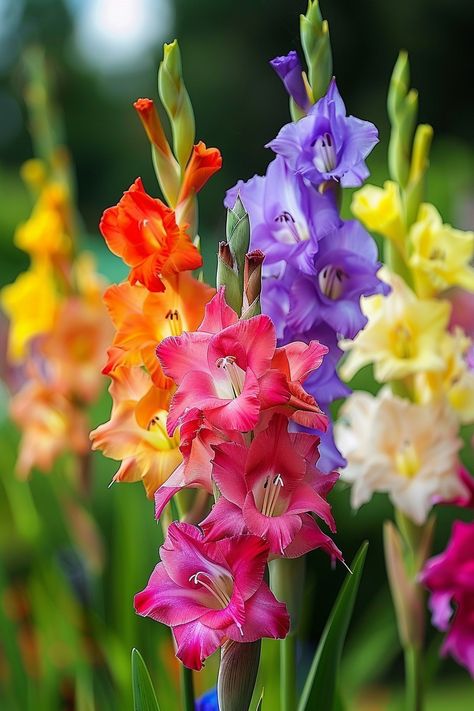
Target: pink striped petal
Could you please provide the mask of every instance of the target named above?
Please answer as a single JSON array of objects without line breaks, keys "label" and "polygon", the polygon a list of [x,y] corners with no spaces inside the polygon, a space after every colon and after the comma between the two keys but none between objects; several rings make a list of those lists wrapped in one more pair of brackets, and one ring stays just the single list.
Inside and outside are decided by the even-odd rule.
[{"label": "pink striped petal", "polygon": [[308,344],[300,342],[294,342],[284,346],[277,350],[285,352],[288,363],[290,380],[304,382],[308,375],[315,370],[321,365],[323,358],[328,352],[327,346],[321,344],[317,341],[312,341]]},{"label": "pink striped petal", "polygon": [[336,529],[335,522],[331,512],[331,505],[324,499],[307,483],[301,483],[292,493],[288,504],[287,513],[297,514],[309,512],[313,512],[319,516],[329,527],[333,533]]},{"label": "pink striped petal", "polygon": [[209,346],[209,367],[212,368],[218,359],[228,356],[236,357],[242,369],[250,368],[258,378],[268,371],[276,347],[276,334],[274,325],[270,318],[264,314],[248,319],[240,320],[233,325],[214,335]]},{"label": "pink striped petal", "polygon": [[329,536],[323,533],[310,514],[301,514],[302,523],[302,527],[290,545],[285,549],[284,556],[290,558],[295,558],[304,555],[310,551],[315,549],[322,548],[333,560],[337,559],[343,561],[342,553]]},{"label": "pink striped petal", "polygon": [[204,532],[208,540],[216,541],[227,536],[234,536],[243,534],[246,530],[241,508],[228,501],[224,497],[220,497],[206,518],[199,524]]},{"label": "pink striped petal", "polygon": [[211,337],[207,334],[195,332],[190,333],[186,332],[181,335],[176,337],[172,336],[166,338],[156,347],[156,354],[161,363],[165,374],[170,377],[179,385],[189,371],[202,370],[206,370],[208,344]]},{"label": "pink striped petal", "polygon": [[232,572],[235,587],[239,589],[245,601],[252,596],[259,587],[264,575],[269,552],[268,544],[262,539],[252,535],[243,535],[218,541],[216,545],[226,560]]},{"label": "pink striped petal", "polygon": [[183,663],[186,666],[197,671],[201,670],[205,659],[215,652],[221,644],[224,638],[224,633],[219,630],[213,630],[198,621],[195,622],[174,627],[173,630],[177,645],[177,650],[176,655]]},{"label": "pink striped petal", "polygon": [[265,583],[262,582],[255,594],[246,602],[245,607],[246,620],[243,629],[243,636],[236,625],[229,628],[226,633],[229,638],[237,642],[252,642],[265,637],[280,639],[285,638],[289,631],[290,619],[285,604],[278,601]]},{"label": "pink striped petal", "polygon": [[253,493],[250,491],[246,498],[243,509],[243,514],[246,525],[248,529],[251,533],[264,539],[268,542],[271,552],[275,554],[283,554],[284,550],[291,542],[300,529],[302,524],[299,514],[284,514],[279,516],[269,517],[263,515],[256,507]]},{"label": "pink striped petal", "polygon": [[248,450],[244,446],[233,443],[225,443],[214,447],[214,458],[212,464],[212,476],[217,484],[222,495],[229,501],[238,506],[242,507],[247,492],[244,478],[246,462]]}]

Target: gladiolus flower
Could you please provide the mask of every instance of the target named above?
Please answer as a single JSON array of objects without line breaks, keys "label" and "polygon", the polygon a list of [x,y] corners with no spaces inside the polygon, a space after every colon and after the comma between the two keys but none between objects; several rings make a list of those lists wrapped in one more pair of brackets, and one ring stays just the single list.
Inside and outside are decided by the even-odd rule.
[{"label": "gladiolus flower", "polygon": [[329,505],[325,498],[337,479],[337,474],[325,475],[316,469],[315,465],[319,455],[317,447],[319,442],[317,437],[303,433],[287,433],[287,418],[277,415],[272,418],[269,426],[257,434],[249,448],[233,443],[222,444],[212,448],[215,452],[212,474],[221,495],[207,518],[202,522],[201,527],[209,538],[218,539],[225,536],[252,533],[266,540],[272,554],[293,557],[297,557],[315,548],[322,547],[333,557],[341,557],[340,552],[328,536],[322,533],[311,514],[316,514],[334,531],[335,525]]},{"label": "gladiolus flower", "polygon": [[114,371],[109,391],[113,400],[113,405],[110,421],[100,426],[90,434],[93,449],[99,449],[108,457],[122,461],[118,471],[113,478],[113,482],[133,482],[142,480],[148,497],[152,498],[156,490],[170,475],[181,461],[178,436],[169,437],[166,430],[166,421],[171,394],[169,390],[160,390],[153,385],[148,374],[139,367],[128,368],[122,367]]},{"label": "gladiolus flower", "polygon": [[392,395],[389,389],[385,389],[376,397],[364,392],[355,392],[342,406],[339,420],[335,426],[335,441],[347,461],[347,467],[341,475],[342,479],[352,484],[351,503],[355,509],[371,499],[374,492],[387,492],[394,506],[419,525],[423,524],[435,499],[450,499],[467,494],[466,489],[457,474],[459,464],[458,454],[463,442],[458,436],[458,421],[451,411],[442,401],[423,406]]},{"label": "gladiolus flower", "polygon": [[[226,304],[222,288],[206,307],[206,315],[197,332],[165,339],[156,350],[166,374],[177,383],[178,388],[171,404],[168,420],[168,432],[173,433],[189,408],[201,409],[212,426],[225,430],[249,431],[256,425],[261,411],[272,407],[286,405],[294,419],[323,419],[318,406],[300,384],[305,375],[319,365],[326,349],[318,344],[294,344],[288,353],[282,349],[275,353],[276,339],[275,329],[269,317],[262,315],[239,321],[236,313]],[[278,360],[273,364],[275,355]]]},{"label": "gladiolus flower", "polygon": [[200,670],[205,659],[212,654],[227,640],[246,643],[266,637],[280,639],[285,637],[289,629],[289,618],[285,605],[277,601],[263,579],[269,549],[263,540],[255,536],[242,536],[209,542],[196,527],[181,523],[174,523],[169,527],[166,540],[160,551],[161,562],[156,566],[145,589],[135,596],[135,608],[138,613],[170,626],[176,641],[178,658],[189,668]]},{"label": "gladiolus flower", "polygon": [[44,383],[37,380],[30,380],[10,401],[10,412],[12,419],[22,430],[22,436],[16,468],[20,477],[26,478],[32,468],[36,467],[46,473],[50,471],[56,458],[65,451],[72,451],[78,454],[84,454],[88,449],[88,427],[84,415],[62,394],[49,383]]},{"label": "gladiolus flower", "polygon": [[350,352],[340,371],[343,378],[348,380],[361,368],[369,363],[374,363],[374,376],[380,382],[402,378],[419,372],[442,371],[445,365],[440,350],[440,344],[448,324],[450,307],[447,302],[427,299],[418,299],[405,283],[397,276],[384,271],[383,279],[389,282],[392,290],[388,297],[378,294],[363,299],[362,308],[369,322],[353,341],[343,341],[339,345]]},{"label": "gladiolus flower", "polygon": [[10,321],[8,356],[13,363],[23,360],[27,354],[27,347],[33,338],[52,329],[56,319],[58,300],[56,288],[52,270],[46,262],[37,262],[29,270],[19,275],[13,284],[4,287],[1,292],[1,304]]},{"label": "gladiolus flower", "polygon": [[185,232],[185,227],[177,225],[174,211],[159,200],[151,197],[145,191],[139,177],[129,190],[125,192],[117,206],[109,208],[104,212],[100,224],[101,231],[110,250],[122,259],[131,268],[129,280],[132,285],[138,282],[144,285],[149,291],[156,292],[164,291],[165,287],[161,277],[198,268],[202,265],[202,257]]},{"label": "gladiolus flower", "polygon": [[162,280],[166,288],[164,293],[151,293],[144,287],[138,284],[133,286],[126,282],[109,287],[105,293],[104,300],[116,331],[109,357],[103,372],[107,374],[124,365],[145,365],[157,387],[169,387],[172,383],[163,373],[159,362],[155,354],[157,344],[169,336],[178,336],[187,331],[194,331],[202,321],[205,305],[215,293],[214,289],[195,279],[189,273],[183,272]]},{"label": "gladiolus flower", "polygon": [[292,50],[285,56],[279,56],[270,61],[270,64],[284,84],[286,90],[289,95],[302,110],[306,113],[309,109],[311,105],[303,78],[303,73],[302,66],[296,51]]},{"label": "gladiolus flower", "polygon": [[[432,624],[442,631],[447,633],[441,651],[442,655],[450,654],[458,663],[467,668],[472,677],[474,676],[474,524],[456,521],[453,526],[451,538],[445,551],[427,561],[421,575],[421,581],[431,593],[429,605],[432,612]],[[451,604],[455,603],[455,612]]]},{"label": "gladiolus flower", "polygon": [[277,137],[266,145],[276,153],[283,156],[291,170],[318,186],[326,181],[337,180],[344,187],[359,187],[369,174],[365,160],[378,141],[378,132],[374,125],[351,116],[347,116],[344,104],[333,79],[325,96],[312,106],[307,115],[298,121],[287,124],[280,131]]}]

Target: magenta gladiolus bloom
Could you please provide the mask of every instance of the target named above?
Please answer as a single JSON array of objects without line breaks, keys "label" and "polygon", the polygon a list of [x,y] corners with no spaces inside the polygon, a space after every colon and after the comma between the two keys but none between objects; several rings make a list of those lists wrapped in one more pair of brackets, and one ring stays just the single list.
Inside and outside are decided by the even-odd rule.
[{"label": "magenta gladiolus bloom", "polygon": [[[451,654],[457,662],[468,669],[472,677],[474,677],[474,522],[468,523],[457,521],[453,526],[451,538],[446,549],[443,553],[428,560],[421,575],[421,580],[431,593],[430,606],[434,626],[447,633],[442,649],[442,654]],[[456,608],[453,615],[452,602]]]},{"label": "magenta gladiolus bloom", "polygon": [[322,547],[334,558],[342,558],[341,553],[329,537],[322,533],[311,514],[317,514],[334,532],[335,526],[330,507],[325,498],[337,479],[337,474],[324,475],[314,466],[318,458],[318,437],[304,433],[288,433],[286,417],[275,415],[268,427],[258,433],[249,448],[233,443],[218,445],[215,449],[212,475],[220,491],[221,495],[211,512],[201,525],[208,536],[217,539],[230,535],[237,535],[248,532],[267,540],[272,554],[296,558],[315,548]]},{"label": "magenta gladiolus bloom", "polygon": [[277,349],[275,328],[269,316],[261,315],[245,320],[238,320],[237,314],[225,303],[224,290],[220,290],[206,306],[205,317],[198,331],[164,339],[156,349],[165,373],[179,385],[171,403],[167,425],[170,435],[182,423],[190,409],[195,408],[202,411],[210,425],[219,429],[246,432],[256,427],[261,412],[276,407],[285,407],[296,422],[325,422],[326,418],[312,397],[307,394],[302,385],[304,378],[319,366],[327,349],[316,342],[307,345],[296,343],[286,347],[293,356],[290,361],[283,349]]},{"label": "magenta gladiolus bloom", "polygon": [[199,529],[185,523],[174,523],[169,527],[166,540],[160,550],[161,561],[155,568],[145,589],[135,596],[135,608],[138,614],[149,617],[171,627],[177,644],[177,656],[187,667],[197,670],[201,669],[205,659],[227,640],[238,642],[252,642],[265,637],[280,639],[285,637],[289,629],[289,617],[284,604],[277,601],[263,579],[268,556],[268,545],[256,536],[247,535],[211,542],[207,541]]}]

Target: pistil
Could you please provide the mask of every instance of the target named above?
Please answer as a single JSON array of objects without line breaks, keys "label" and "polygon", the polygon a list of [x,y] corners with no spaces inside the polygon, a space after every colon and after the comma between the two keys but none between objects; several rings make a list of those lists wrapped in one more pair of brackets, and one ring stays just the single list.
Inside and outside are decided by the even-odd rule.
[{"label": "pistil", "polygon": [[170,309],[167,313],[165,317],[168,323],[171,336],[178,336],[182,334],[183,330],[181,321],[179,313],[177,309],[172,310]]},{"label": "pistil", "polygon": [[318,171],[327,173],[332,171],[336,167],[337,161],[337,157],[334,145],[333,139],[330,133],[326,132],[317,138],[314,144],[315,154],[313,161]]},{"label": "pistil", "polygon": [[319,273],[318,278],[319,286],[323,294],[329,298],[335,300],[341,297],[344,291],[344,282],[348,275],[340,268],[332,265],[328,265]]},{"label": "pistil", "polygon": [[277,474],[272,480],[271,477],[267,477],[264,484],[264,489],[265,491],[261,509],[261,513],[265,516],[271,517],[273,516],[280,492],[280,487],[283,487],[284,485],[281,475]]}]

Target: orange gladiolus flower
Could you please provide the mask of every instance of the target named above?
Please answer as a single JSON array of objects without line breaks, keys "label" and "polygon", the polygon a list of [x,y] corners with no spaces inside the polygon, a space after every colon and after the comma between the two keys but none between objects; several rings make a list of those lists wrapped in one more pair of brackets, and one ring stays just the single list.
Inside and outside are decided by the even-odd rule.
[{"label": "orange gladiolus flower", "polygon": [[178,204],[187,199],[190,195],[194,195],[200,191],[213,174],[220,170],[222,163],[222,158],[220,152],[217,148],[207,148],[204,142],[200,141],[193,149],[193,152],[186,168],[183,182],[178,199]]},{"label": "orange gladiolus flower", "polygon": [[144,285],[149,291],[156,292],[164,291],[165,285],[160,277],[198,268],[202,265],[202,257],[185,232],[186,225],[177,226],[175,212],[158,199],[153,198],[145,192],[142,181],[138,178],[122,198],[117,205],[104,211],[100,224],[100,229],[110,250],[122,259],[131,269],[128,279],[132,285],[138,282]]},{"label": "orange gladiolus flower", "polygon": [[108,352],[108,361],[103,372],[110,375],[119,366],[145,365],[157,387],[171,387],[172,381],[164,375],[155,353],[156,347],[165,337],[181,335],[184,331],[195,331],[203,319],[205,306],[215,293],[213,288],[195,279],[189,273],[183,272],[164,279],[166,291],[158,294],[148,292],[145,287],[138,285],[132,286],[126,282],[109,287],[105,293],[104,300],[116,330],[112,347]]},{"label": "orange gladiolus flower", "polygon": [[152,498],[158,487],[164,483],[182,460],[178,436],[169,437],[166,430],[166,422],[172,391],[156,388],[151,382],[149,375],[140,367],[120,367],[111,375],[112,381],[109,389],[113,402],[111,417],[108,422],[100,426],[90,434],[93,449],[99,449],[108,457],[118,460],[123,460],[112,482],[133,482],[142,480],[148,497]]}]

